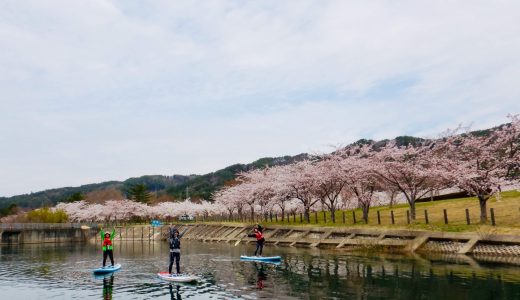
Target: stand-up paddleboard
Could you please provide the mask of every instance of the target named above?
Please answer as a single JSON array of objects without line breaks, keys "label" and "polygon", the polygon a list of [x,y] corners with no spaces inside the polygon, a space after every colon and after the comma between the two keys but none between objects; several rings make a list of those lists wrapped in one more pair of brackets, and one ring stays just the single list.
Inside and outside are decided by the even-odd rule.
[{"label": "stand-up paddleboard", "polygon": [[113,266],[107,266],[96,269],[93,271],[94,275],[99,275],[108,274],[117,271],[121,268],[121,265],[119,264],[117,264]]},{"label": "stand-up paddleboard", "polygon": [[267,262],[280,262],[281,260],[281,256],[270,256],[266,257],[262,256],[247,256],[244,255],[240,256],[240,258],[241,260]]},{"label": "stand-up paddleboard", "polygon": [[167,272],[161,272],[157,274],[160,278],[167,281],[176,282],[186,282],[184,283],[190,282],[194,282],[200,279],[196,276],[188,274],[171,274]]}]

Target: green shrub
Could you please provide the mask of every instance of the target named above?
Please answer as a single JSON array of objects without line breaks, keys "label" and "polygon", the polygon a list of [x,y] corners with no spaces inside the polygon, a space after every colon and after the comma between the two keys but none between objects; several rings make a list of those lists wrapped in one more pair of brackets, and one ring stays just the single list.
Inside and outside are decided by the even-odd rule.
[{"label": "green shrub", "polygon": [[41,208],[28,212],[26,216],[27,222],[36,223],[65,223],[68,221],[68,217],[64,210],[57,210],[53,211],[48,208]]}]

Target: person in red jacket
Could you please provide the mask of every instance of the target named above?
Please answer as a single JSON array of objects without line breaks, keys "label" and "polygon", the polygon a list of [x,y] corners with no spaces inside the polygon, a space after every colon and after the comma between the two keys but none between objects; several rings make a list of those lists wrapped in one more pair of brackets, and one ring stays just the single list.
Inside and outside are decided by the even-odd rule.
[{"label": "person in red jacket", "polygon": [[111,232],[113,233],[104,232],[104,230],[101,230],[100,235],[101,233],[102,240],[103,260],[103,267],[105,267],[106,263],[107,255],[110,259],[112,267],[113,265],[114,267],[113,250],[113,239],[115,235],[115,229]]},{"label": "person in red jacket", "polygon": [[253,233],[247,235],[250,237],[255,237],[257,241],[256,248],[254,255],[255,256],[261,256],[265,239],[264,238],[262,232],[255,227],[253,230]]}]

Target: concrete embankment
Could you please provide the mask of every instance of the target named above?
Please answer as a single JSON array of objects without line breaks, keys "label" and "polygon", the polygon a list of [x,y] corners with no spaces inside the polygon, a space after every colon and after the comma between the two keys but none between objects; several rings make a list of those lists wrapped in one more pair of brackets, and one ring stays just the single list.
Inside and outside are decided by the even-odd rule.
[{"label": "concrete embankment", "polygon": [[20,244],[43,243],[82,242],[86,241],[95,235],[98,231],[97,226],[82,226],[79,224],[27,224],[22,223],[18,224],[0,224],[0,244]]},{"label": "concrete embankment", "polygon": [[[477,233],[457,233],[399,230],[382,230],[351,228],[320,227],[271,226],[263,231],[267,243],[279,246],[329,248],[345,251],[360,249],[365,250],[376,250],[396,252],[422,252],[478,256],[485,258],[487,256],[493,257],[502,256],[508,259],[520,256],[520,236]],[[196,240],[206,242],[227,242],[231,243],[239,241],[246,243],[255,243],[254,239],[246,237],[246,233],[252,229],[251,225],[211,224],[197,224],[193,225],[182,225],[189,228],[184,238],[190,240]]]},{"label": "concrete embankment", "polygon": [[[462,233],[402,230],[365,229],[345,227],[271,226],[264,229],[264,234],[267,244],[278,246],[321,248],[335,249],[339,251],[367,250],[412,253],[416,252],[435,253],[445,255],[468,255],[492,261],[516,262],[520,263],[520,235],[504,235],[484,233]],[[99,233],[101,226],[94,224],[89,226],[73,224],[1,224],[0,231],[2,244],[78,242],[84,241],[101,242]],[[238,241],[245,243],[255,243],[254,239],[245,235],[252,230],[251,224],[207,223],[195,224],[174,224],[181,232],[187,229],[184,239],[206,242],[219,242],[234,243]],[[169,225],[156,227],[146,226],[115,226],[116,232],[115,241],[143,241],[166,240],[169,232]],[[107,231],[111,230],[113,226],[105,226]]]}]

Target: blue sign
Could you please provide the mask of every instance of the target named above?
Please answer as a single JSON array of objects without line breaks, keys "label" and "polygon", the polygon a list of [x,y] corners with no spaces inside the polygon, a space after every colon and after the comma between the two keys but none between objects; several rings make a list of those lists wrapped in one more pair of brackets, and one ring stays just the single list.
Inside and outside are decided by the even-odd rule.
[{"label": "blue sign", "polygon": [[151,226],[155,227],[160,226],[161,226],[161,222],[158,220],[152,220],[151,222]]}]

